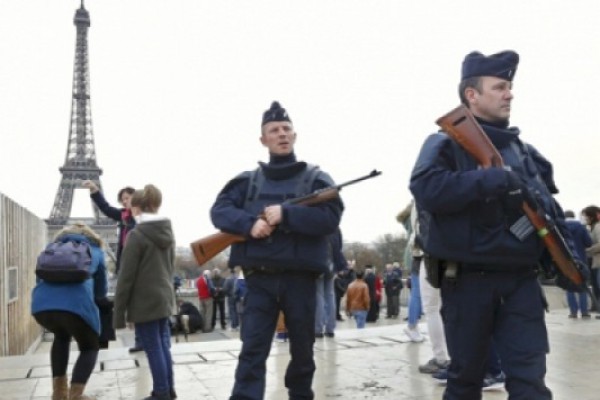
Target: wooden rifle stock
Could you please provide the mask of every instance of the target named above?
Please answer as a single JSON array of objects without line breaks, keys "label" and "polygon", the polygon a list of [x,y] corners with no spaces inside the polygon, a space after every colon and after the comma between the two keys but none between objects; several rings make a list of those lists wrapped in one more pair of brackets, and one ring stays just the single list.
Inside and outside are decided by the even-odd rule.
[{"label": "wooden rifle stock", "polygon": [[[221,231],[192,242],[191,247],[195,258],[200,266],[213,258],[232,244],[243,242],[247,240],[245,236],[223,232]],[[332,188],[328,188],[318,192],[303,201],[293,203],[307,206],[330,200],[337,197],[339,190]],[[265,219],[262,213],[258,218]]]},{"label": "wooden rifle stock", "polygon": [[194,256],[199,265],[202,265],[217,255],[232,244],[245,241],[245,236],[227,233],[220,231],[190,243],[191,248]]},{"label": "wooden rifle stock", "polygon": [[[502,167],[503,163],[502,157],[467,107],[462,105],[439,118],[436,122],[444,131],[464,148],[483,168]],[[550,253],[556,265],[567,278],[577,285],[583,285],[584,279],[571,252],[561,234],[554,224],[549,223],[541,207],[533,207],[524,201],[523,210]]]},{"label": "wooden rifle stock", "polygon": [[[202,265],[233,244],[246,241],[248,238],[242,235],[226,233],[227,232],[218,232],[202,238],[191,243],[190,245],[194,256],[199,265]],[[382,173],[374,169],[370,174],[335,186],[321,189],[307,195],[288,200],[284,203],[299,205],[310,206],[337,198],[341,189],[346,186],[356,183],[360,181],[378,176]],[[264,214],[258,217],[264,219]]]}]

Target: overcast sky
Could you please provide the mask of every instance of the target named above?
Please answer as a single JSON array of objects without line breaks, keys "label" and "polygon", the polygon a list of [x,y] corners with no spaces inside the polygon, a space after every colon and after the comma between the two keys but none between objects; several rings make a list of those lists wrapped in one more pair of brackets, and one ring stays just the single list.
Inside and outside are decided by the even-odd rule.
[{"label": "overcast sky", "polygon": [[[522,136],[553,162],[562,207],[578,210],[600,200],[598,170],[600,94],[600,2],[543,0],[465,1],[336,0],[269,1],[131,0],[88,0],[84,3],[90,13],[89,48],[92,118],[97,157],[107,198],[116,205],[116,192],[125,185],[139,187],[152,182],[164,191],[162,213],[172,218],[178,246],[214,232],[208,211],[218,192],[228,179],[269,157],[259,141],[261,113],[276,99],[288,110],[298,133],[296,152],[298,158],[319,165],[341,183],[379,168],[383,175],[342,191],[346,207],[341,226],[346,240],[371,242],[383,234],[403,232],[394,217],[411,200],[407,181],[424,137],[436,129],[435,120],[458,104],[457,87],[462,59],[469,51],[478,50],[488,54],[511,48],[520,53],[521,61],[515,79],[512,124],[522,128]],[[80,0],[0,0],[0,191],[44,219],[49,216],[60,180],[58,168],[64,164],[70,119],[75,35],[73,17]]]}]

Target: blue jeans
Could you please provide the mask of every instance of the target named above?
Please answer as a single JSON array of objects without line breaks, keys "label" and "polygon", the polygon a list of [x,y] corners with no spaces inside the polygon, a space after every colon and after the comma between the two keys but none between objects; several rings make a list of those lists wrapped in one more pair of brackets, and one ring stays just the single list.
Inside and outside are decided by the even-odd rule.
[{"label": "blue jeans", "polygon": [[313,399],[312,382],[316,368],[313,355],[316,290],[316,274],[293,272],[265,273],[256,271],[249,273],[245,272],[247,292],[244,298],[244,309],[241,319],[241,332],[242,346],[235,374],[235,381],[230,400],[259,400],[265,398],[266,362],[270,351],[280,309],[283,312],[288,333],[291,358],[285,374],[285,385],[290,399]]},{"label": "blue jeans", "polygon": [[239,327],[239,321],[236,303],[235,298],[232,296],[228,296],[227,299],[228,310],[231,328],[235,329]]},{"label": "blue jeans", "polygon": [[408,312],[408,323],[410,327],[414,327],[422,314],[422,310],[420,288],[419,277],[416,273],[411,273],[410,280],[411,278],[411,285]]},{"label": "blue jeans", "polygon": [[336,325],[336,315],[335,300],[333,276],[329,276],[328,274],[325,274],[316,280],[316,301],[315,324],[315,333],[334,333]]},{"label": "blue jeans", "polygon": [[492,341],[501,362],[501,367],[506,377],[506,389],[511,400],[552,400],[552,394],[545,384],[544,378],[546,373],[546,354],[549,350],[548,338],[544,317],[545,300],[535,272],[531,270],[508,272],[485,272],[465,270],[460,273],[456,281],[443,280],[441,289],[442,301],[442,315],[451,362],[448,371],[448,380],[443,400],[481,400],[481,386],[489,360],[490,348]]},{"label": "blue jeans", "polygon": [[352,313],[356,321],[356,324],[358,329],[362,329],[365,327],[367,314],[368,314],[368,311],[364,310],[359,310],[361,311],[353,311]]},{"label": "blue jeans", "polygon": [[174,389],[173,368],[172,359],[170,350],[171,342],[171,338],[168,318],[163,318],[158,320],[135,324],[135,329],[141,340],[145,352],[147,356],[153,380],[153,393],[160,394],[170,393],[170,389]]},{"label": "blue jeans", "polygon": [[582,315],[584,314],[588,314],[589,310],[588,309],[588,301],[587,296],[588,296],[586,292],[578,293],[568,291],[566,297],[567,295],[567,300],[571,315],[576,315],[580,311]]}]

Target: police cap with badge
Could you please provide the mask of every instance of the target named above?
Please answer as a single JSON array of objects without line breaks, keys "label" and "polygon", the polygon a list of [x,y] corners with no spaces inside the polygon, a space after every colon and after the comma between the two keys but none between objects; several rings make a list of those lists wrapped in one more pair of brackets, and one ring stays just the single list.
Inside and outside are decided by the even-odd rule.
[{"label": "police cap with badge", "polygon": [[466,55],[463,61],[461,73],[461,80],[463,80],[474,77],[487,76],[491,76],[503,79],[509,81],[513,80],[519,61],[519,54],[511,50],[507,50],[487,56],[477,51],[474,51]]},{"label": "police cap with badge", "polygon": [[281,106],[279,102],[273,101],[269,109],[264,112],[262,118],[262,122],[261,126],[265,126],[267,123],[276,121],[279,122],[283,121],[292,122],[286,110]]}]

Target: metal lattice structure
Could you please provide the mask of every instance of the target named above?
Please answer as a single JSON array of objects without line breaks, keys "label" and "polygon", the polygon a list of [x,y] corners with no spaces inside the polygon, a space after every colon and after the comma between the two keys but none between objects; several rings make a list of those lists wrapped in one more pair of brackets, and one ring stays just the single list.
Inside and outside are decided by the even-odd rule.
[{"label": "metal lattice structure", "polygon": [[[91,117],[90,88],[90,82],[88,56],[88,30],[91,24],[89,13],[85,8],[82,0],[80,8],[76,10],[74,21],[76,28],[76,39],[74,67],[71,117],[66,156],[64,164],[59,170],[61,174],[61,178],[53,207],[48,220],[49,233],[51,237],[64,226],[73,222],[70,215],[73,203],[74,190],[82,187],[82,181],[89,180],[95,182],[99,189],[103,190],[100,179],[102,172],[97,163]],[[117,239],[116,235],[115,222],[102,215],[92,201],[94,217],[86,221],[92,228],[98,232],[109,245],[113,245]]]}]

